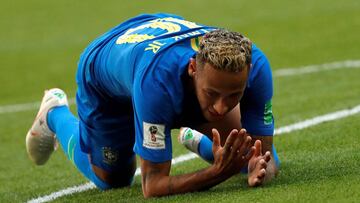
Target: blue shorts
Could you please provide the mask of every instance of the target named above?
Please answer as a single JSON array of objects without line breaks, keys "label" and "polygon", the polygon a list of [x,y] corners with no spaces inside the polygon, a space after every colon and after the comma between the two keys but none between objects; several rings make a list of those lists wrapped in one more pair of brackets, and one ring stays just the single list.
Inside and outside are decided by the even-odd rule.
[{"label": "blue shorts", "polygon": [[83,52],[78,65],[78,70],[76,79],[78,87],[76,96],[76,100],[78,109],[79,122],[80,144],[82,151],[89,154],[91,163],[104,170],[110,172],[120,172],[131,165],[135,155],[133,151],[135,140],[134,114],[131,100],[115,100],[107,96],[102,94],[98,86],[91,81],[86,75],[86,71],[91,71],[92,62],[91,55],[92,51],[88,49]]}]

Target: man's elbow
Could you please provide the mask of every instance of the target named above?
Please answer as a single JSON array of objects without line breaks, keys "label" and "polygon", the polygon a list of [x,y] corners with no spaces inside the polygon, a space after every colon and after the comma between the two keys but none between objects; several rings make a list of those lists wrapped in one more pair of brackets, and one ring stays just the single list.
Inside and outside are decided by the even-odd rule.
[{"label": "man's elbow", "polygon": [[156,197],[164,195],[165,194],[161,194],[160,189],[159,187],[158,189],[158,184],[156,183],[150,183],[148,182],[144,184],[142,188],[144,198],[146,199],[154,197]]},{"label": "man's elbow", "polygon": [[147,199],[153,197],[154,197],[151,193],[146,190],[143,189],[143,195],[145,199]]},{"label": "man's elbow", "polygon": [[151,198],[156,196],[154,192],[153,193],[152,189],[143,189],[143,195],[145,199]]},{"label": "man's elbow", "polygon": [[267,168],[267,173],[265,178],[265,182],[268,182],[272,180],[277,176],[279,172],[279,167],[274,163],[276,162],[270,162],[270,163]]},{"label": "man's elbow", "polygon": [[276,177],[278,175],[279,171],[279,163],[273,159],[271,159],[271,165],[272,171],[271,171],[274,177]]}]

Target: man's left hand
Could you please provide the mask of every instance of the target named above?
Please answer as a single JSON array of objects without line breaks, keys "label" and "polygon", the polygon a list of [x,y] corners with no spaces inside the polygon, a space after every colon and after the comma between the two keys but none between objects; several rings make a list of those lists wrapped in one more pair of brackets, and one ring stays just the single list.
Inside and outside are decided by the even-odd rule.
[{"label": "man's left hand", "polygon": [[264,183],[267,171],[266,170],[268,164],[271,158],[271,154],[268,150],[263,156],[262,151],[262,144],[260,140],[256,140],[254,146],[255,146],[255,150],[254,154],[249,161],[248,166],[248,183],[250,187],[255,187],[263,184]]}]

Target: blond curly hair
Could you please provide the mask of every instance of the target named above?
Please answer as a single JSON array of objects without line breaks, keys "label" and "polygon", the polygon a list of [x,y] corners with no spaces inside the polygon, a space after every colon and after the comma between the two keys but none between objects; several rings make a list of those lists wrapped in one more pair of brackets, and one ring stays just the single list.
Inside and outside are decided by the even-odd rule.
[{"label": "blond curly hair", "polygon": [[245,68],[250,66],[251,60],[251,41],[247,38],[240,34],[236,32],[232,32],[224,29],[216,29],[204,35],[199,44],[199,50],[196,56],[196,63],[202,66],[207,62],[215,68],[219,70],[230,72],[241,72]]}]

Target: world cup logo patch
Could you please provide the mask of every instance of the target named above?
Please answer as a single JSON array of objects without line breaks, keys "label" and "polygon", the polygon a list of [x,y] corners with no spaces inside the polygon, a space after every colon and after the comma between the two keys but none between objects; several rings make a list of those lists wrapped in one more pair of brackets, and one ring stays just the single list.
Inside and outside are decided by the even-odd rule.
[{"label": "world cup logo patch", "polygon": [[165,125],[163,124],[159,124],[143,122],[143,147],[150,149],[156,150],[165,149]]},{"label": "world cup logo patch", "polygon": [[155,126],[150,126],[149,130],[150,134],[150,137],[151,141],[156,142],[156,134],[158,131],[157,127]]}]

